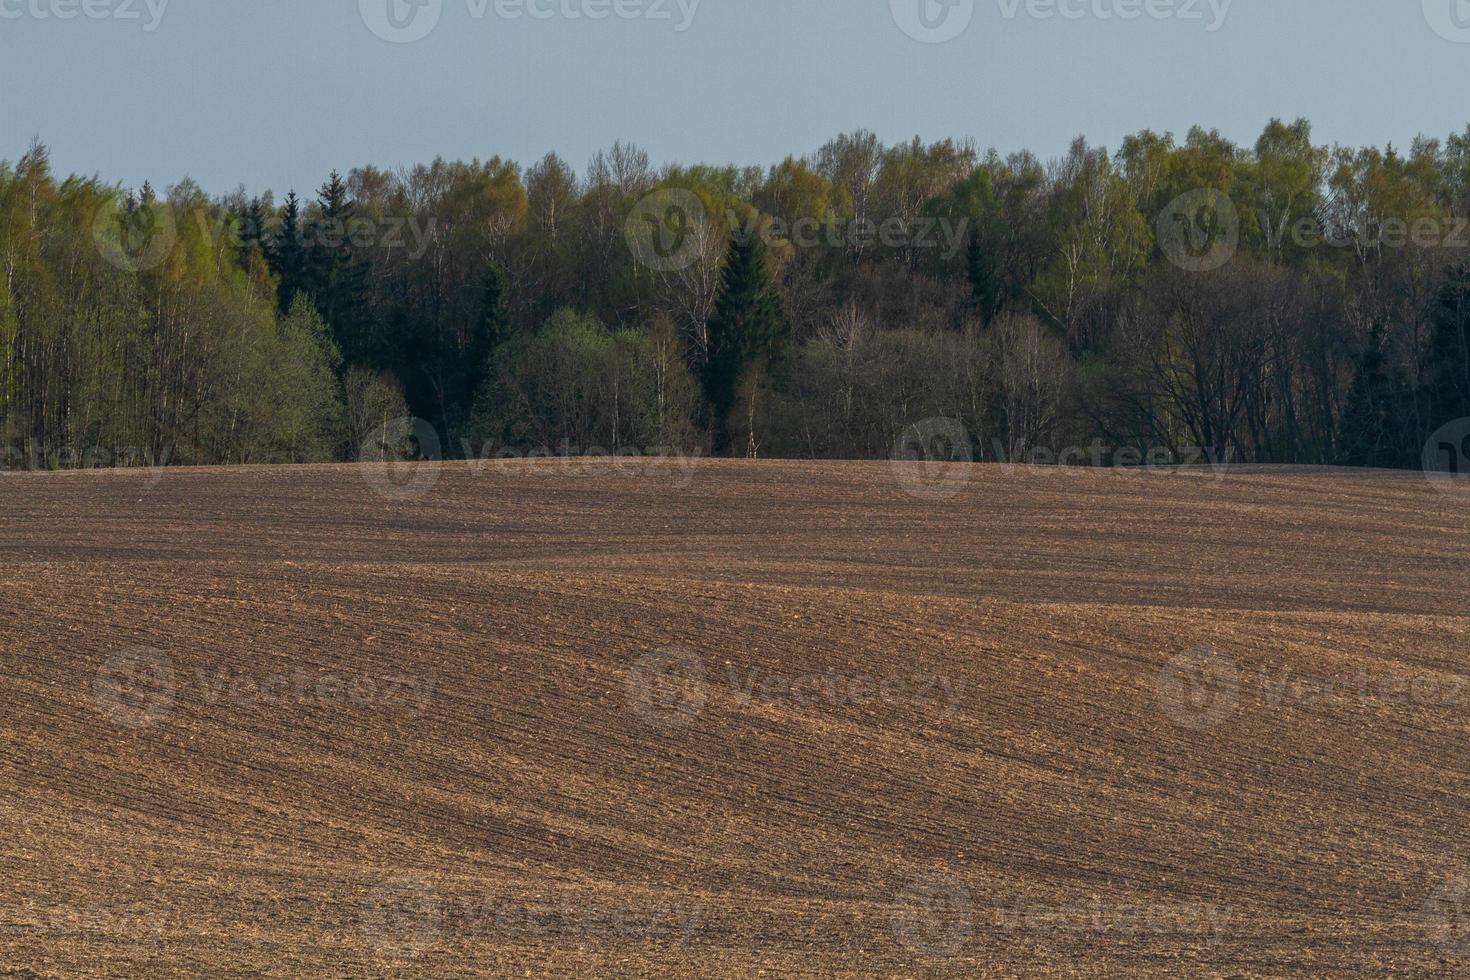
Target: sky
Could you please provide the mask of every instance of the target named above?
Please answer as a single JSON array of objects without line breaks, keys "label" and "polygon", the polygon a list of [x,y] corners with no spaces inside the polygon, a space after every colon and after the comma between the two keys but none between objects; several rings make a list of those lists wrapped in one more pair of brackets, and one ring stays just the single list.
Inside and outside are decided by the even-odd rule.
[{"label": "sky", "polygon": [[1470,124],[1470,0],[0,0],[0,160],[15,160],[37,135],[51,150],[54,168],[136,186],[146,179],[163,188],[188,175],[210,192],[314,190],[333,168],[406,166],[436,158],[507,157],[527,164],[554,150],[581,172],[591,155],[619,139],[639,144],[655,162],[768,164],[813,151],[835,134],[866,127],[885,140],[971,138],[981,147],[1059,156],[1076,135],[1115,149],[1123,135],[1146,128],[1183,134],[1197,123],[1249,145],[1271,117],[1311,119],[1317,142],[1405,146],[1418,133],[1442,137]]}]

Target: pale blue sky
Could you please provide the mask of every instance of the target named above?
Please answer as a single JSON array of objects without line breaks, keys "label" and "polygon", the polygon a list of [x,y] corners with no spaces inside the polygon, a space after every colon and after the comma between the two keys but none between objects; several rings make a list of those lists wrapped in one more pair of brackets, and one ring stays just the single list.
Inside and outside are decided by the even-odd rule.
[{"label": "pale blue sky", "polygon": [[[929,0],[930,23],[953,29],[940,2],[975,3],[969,27],[944,43],[921,43],[900,30],[891,4],[913,25],[913,0],[699,0],[686,30],[679,0],[487,0],[412,0],[442,5],[436,27],[419,41],[389,44],[368,27],[385,1],[314,0],[165,0],[113,0],[0,0],[0,158],[15,160],[35,133],[51,146],[56,166],[134,184],[147,177],[161,187],[189,174],[211,191],[313,189],[330,169],[499,154],[527,163],[554,149],[581,171],[591,153],[619,138],[639,143],[656,161],[768,163],[811,151],[837,132],[866,127],[888,140],[969,136],[985,146],[1055,155],[1078,133],[1113,149],[1122,135],[1145,127],[1182,133],[1198,122],[1250,143],[1270,116],[1311,118],[1319,141],[1405,145],[1418,132],[1442,136],[1469,123],[1470,42],[1470,0],[1232,0],[1217,31],[1208,29],[1224,0]],[[609,12],[607,19],[567,18],[562,9]],[[537,4],[553,16],[537,20],[516,4]],[[434,14],[393,0],[402,16]],[[1097,12],[1141,14],[1136,19],[1100,18]],[[632,14],[667,8],[669,19]]]}]

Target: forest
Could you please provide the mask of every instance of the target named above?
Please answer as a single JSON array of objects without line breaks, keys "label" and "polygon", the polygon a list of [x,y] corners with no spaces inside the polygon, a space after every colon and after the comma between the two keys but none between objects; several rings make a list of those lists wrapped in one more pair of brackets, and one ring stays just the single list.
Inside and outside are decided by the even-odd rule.
[{"label": "forest", "polygon": [[213,194],[187,179],[161,192],[54,173],[44,144],[0,166],[0,459],[4,468],[354,461],[392,420],[424,419],[449,458],[544,450],[571,455],[636,448],[761,457],[888,458],[914,424],[943,418],[964,459],[1012,459],[1069,446],[1106,446],[1088,464],[1211,455],[1239,462],[1418,467],[1430,434],[1470,413],[1470,132],[1385,149],[1318,145],[1307,121],[1271,121],[1250,147],[1197,127],[1182,138],[1141,131],[1110,152],[1079,139],[1059,159],[981,151],[969,141],[886,143],[861,130],[770,167],[653,164],[643,151],[619,142],[577,172],[554,153],[526,166],[501,158],[334,172],[304,195]]}]

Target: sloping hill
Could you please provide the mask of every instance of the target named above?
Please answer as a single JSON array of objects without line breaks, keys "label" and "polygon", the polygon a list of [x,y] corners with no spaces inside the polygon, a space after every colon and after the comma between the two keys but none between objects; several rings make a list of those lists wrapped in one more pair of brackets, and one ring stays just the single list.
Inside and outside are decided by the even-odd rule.
[{"label": "sloping hill", "polygon": [[1470,932],[1458,901],[1470,892],[1470,501],[1411,474],[1297,470],[1134,472],[982,467],[944,471],[858,463],[541,462],[388,473],[353,466],[0,475],[0,910],[0,965],[63,976],[243,972],[271,975],[935,975],[1060,972],[1195,975],[1460,972],[1470,967]]}]

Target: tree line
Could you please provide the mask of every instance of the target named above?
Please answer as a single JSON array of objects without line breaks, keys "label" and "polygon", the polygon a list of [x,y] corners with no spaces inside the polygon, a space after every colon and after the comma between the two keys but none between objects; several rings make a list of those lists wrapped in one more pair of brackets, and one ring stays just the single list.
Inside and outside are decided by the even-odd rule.
[{"label": "tree line", "polygon": [[1470,131],[1398,150],[1317,145],[1307,122],[1271,122],[1251,147],[1196,127],[1183,139],[1141,131],[1111,153],[1078,139],[1060,159],[998,155],[959,141],[884,143],[869,132],[846,134],[772,167],[653,165],[636,147],[617,143],[578,173],[553,153],[527,168],[501,158],[332,173],[310,198],[209,194],[188,179],[160,194],[55,173],[41,144],[0,171],[0,448],[47,466],[107,465],[126,455],[179,464],[350,461],[392,419],[427,419],[449,457],[545,448],[568,453],[666,448],[734,455],[883,458],[923,419],[956,421],[966,459],[1024,458],[1035,449],[1094,443],[1174,460],[1202,450],[1237,461],[1416,467],[1430,433],[1470,412]]}]

